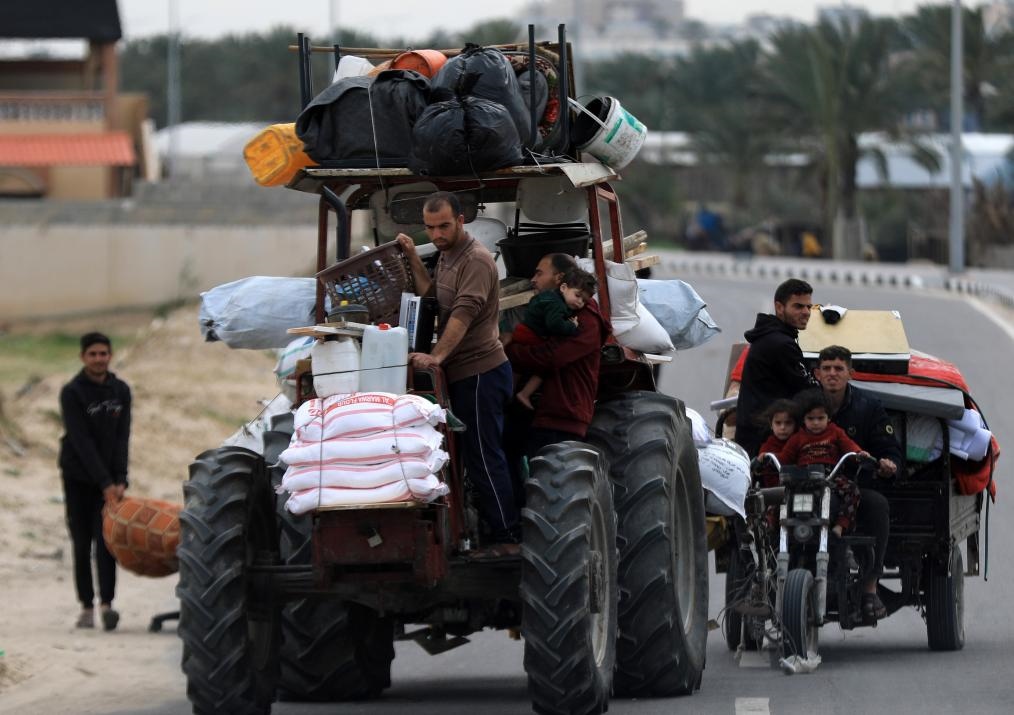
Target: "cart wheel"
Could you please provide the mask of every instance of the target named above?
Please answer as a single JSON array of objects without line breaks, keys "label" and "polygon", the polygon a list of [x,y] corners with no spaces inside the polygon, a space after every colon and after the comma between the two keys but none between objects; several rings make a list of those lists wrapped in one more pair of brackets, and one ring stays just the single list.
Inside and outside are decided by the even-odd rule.
[{"label": "cart wheel", "polygon": [[938,563],[928,562],[926,566],[927,580],[926,616],[928,643],[931,650],[952,651],[963,649],[965,637],[963,622],[963,561],[960,548],[953,546],[947,569]]}]

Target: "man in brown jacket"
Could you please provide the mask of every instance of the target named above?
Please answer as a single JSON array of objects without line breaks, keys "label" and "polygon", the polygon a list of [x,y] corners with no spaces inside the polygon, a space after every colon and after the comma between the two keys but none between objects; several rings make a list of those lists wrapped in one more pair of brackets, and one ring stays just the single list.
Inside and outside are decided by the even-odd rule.
[{"label": "man in brown jacket", "polygon": [[410,362],[417,368],[443,367],[448,382],[453,413],[467,426],[463,438],[463,459],[467,475],[479,496],[481,513],[495,543],[516,544],[520,539],[519,516],[502,442],[504,410],[512,395],[513,381],[511,368],[498,337],[499,281],[494,260],[490,252],[465,231],[463,214],[456,196],[448,192],[438,192],[429,196],[423,207],[423,217],[427,235],[440,253],[434,277],[429,276],[416,251],[412,238],[402,233],[397,238],[410,261],[417,295],[436,295],[439,306],[438,340],[429,353],[411,353]]}]

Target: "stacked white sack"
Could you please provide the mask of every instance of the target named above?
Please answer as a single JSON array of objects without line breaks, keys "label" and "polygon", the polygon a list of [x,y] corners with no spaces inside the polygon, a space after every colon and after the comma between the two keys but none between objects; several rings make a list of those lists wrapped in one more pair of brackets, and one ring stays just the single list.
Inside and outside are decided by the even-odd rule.
[{"label": "stacked white sack", "polygon": [[447,486],[435,476],[447,461],[449,455],[441,449],[442,436],[434,426],[446,420],[445,410],[419,396],[369,392],[310,400],[299,407],[294,417],[294,433],[289,447],[279,457],[288,466],[279,491],[291,492],[285,506],[293,513],[300,514],[320,507],[384,503],[411,500],[430,501],[449,492]]}]

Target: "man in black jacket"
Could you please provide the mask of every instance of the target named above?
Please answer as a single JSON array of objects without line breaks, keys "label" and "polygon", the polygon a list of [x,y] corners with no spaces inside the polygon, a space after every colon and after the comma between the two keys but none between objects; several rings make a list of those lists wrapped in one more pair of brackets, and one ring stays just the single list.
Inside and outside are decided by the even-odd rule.
[{"label": "man in black jacket", "polygon": [[[849,437],[878,460],[877,477],[891,479],[902,465],[902,452],[889,417],[880,401],[874,396],[848,383],[852,372],[851,352],[845,347],[834,345],[825,348],[819,352],[815,373],[831,408],[831,420],[844,430]],[[869,617],[880,618],[886,615],[886,609],[877,592],[879,578],[882,574],[889,535],[890,516],[888,499],[877,490],[872,478],[862,473],[858,480],[861,496],[857,517],[857,528],[875,537],[875,561],[870,579],[864,583],[863,609]]]},{"label": "man in black jacket", "polygon": [[88,333],[80,339],[83,368],[61,391],[60,400],[65,433],[62,439],[59,460],[64,489],[67,521],[72,542],[76,591],[83,608],[76,625],[80,628],[94,628],[94,592],[91,570],[91,552],[94,545],[99,580],[101,618],[105,630],[114,630],[120,617],[112,607],[115,589],[116,563],[106,547],[102,535],[102,508],[105,503],[114,503],[122,499],[127,483],[131,398],[130,387],[107,369],[112,356],[111,340],[101,333]]},{"label": "man in black jacket", "polygon": [[797,342],[798,332],[806,328],[811,312],[813,288],[806,281],[790,278],[777,287],[774,297],[775,314],[758,314],[755,327],[744,334],[750,345],[744,366],[737,403],[735,440],[752,456],[756,456],[767,428],[756,423],[758,417],[766,407],[778,398],[790,398],[803,389],[818,385],[804,365],[802,352]]}]

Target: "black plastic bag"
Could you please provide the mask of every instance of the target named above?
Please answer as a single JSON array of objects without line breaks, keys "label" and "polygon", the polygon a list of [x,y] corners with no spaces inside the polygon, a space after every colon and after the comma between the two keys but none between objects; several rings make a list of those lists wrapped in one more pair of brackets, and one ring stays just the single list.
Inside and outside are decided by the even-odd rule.
[{"label": "black plastic bag", "polygon": [[389,70],[380,73],[376,78],[361,76],[343,78],[326,88],[305,108],[296,121],[296,134],[303,141],[306,153],[317,162],[323,164],[340,161],[344,164],[369,167],[378,165],[404,165],[411,150],[412,128],[429,103],[429,80],[419,73],[408,70]]},{"label": "black plastic bag", "polygon": [[448,59],[431,82],[433,88],[447,88],[459,96],[473,96],[501,104],[507,109],[514,122],[517,134],[524,145],[529,146],[531,123],[530,115],[522,95],[517,76],[508,58],[499,50],[468,44],[460,55]]},{"label": "black plastic bag", "polygon": [[523,158],[521,144],[513,118],[503,105],[473,95],[448,99],[431,104],[416,123],[413,132],[413,147],[408,166],[414,173],[437,176],[471,175],[503,167],[522,164]]}]

